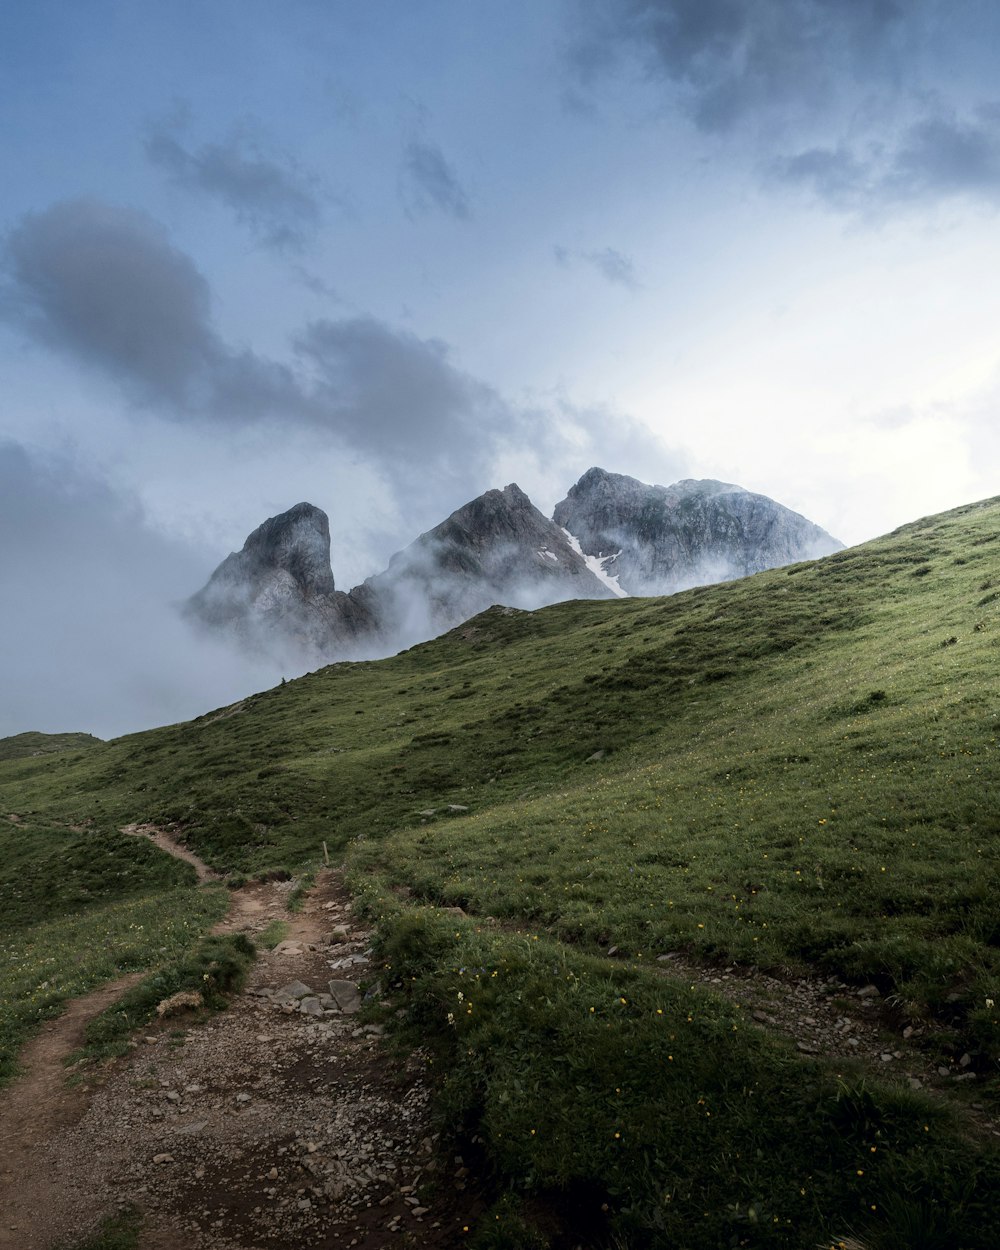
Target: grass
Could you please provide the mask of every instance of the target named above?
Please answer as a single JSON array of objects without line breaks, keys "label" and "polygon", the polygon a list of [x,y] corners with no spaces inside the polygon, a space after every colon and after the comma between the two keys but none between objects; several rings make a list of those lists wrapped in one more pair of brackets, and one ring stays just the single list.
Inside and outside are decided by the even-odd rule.
[{"label": "grass", "polygon": [[257,936],[255,940],[258,947],[269,950],[273,949],[281,943],[286,938],[289,931],[289,923],[273,918]]},{"label": "grass", "polygon": [[[888,538],[817,561],[663,599],[561,604],[535,614],[493,609],[442,638],[380,663],[337,664],[194,720],[105,744],[0,761],[0,812],[9,814],[0,849],[21,859],[0,885],[28,929],[42,904],[70,925],[160,896],[180,901],[204,897],[116,833],[128,821],[170,824],[216,869],[253,876],[281,864],[302,874],[316,865],[322,844],[349,862],[352,881],[376,917],[414,1020],[424,1022],[451,1124],[479,1139],[499,1191],[514,1195],[488,1234],[526,1243],[548,1234],[543,1211],[566,1213],[580,1194],[604,1193],[608,1235],[637,1246],[800,1245],[852,1231],[878,1250],[891,1250],[898,1227],[917,1245],[939,1236],[919,1194],[935,1196],[955,1250],[1000,1242],[1000,1223],[978,1196],[995,1179],[996,1156],[909,1092],[809,1062],[763,1037],[703,990],[683,990],[654,973],[651,961],[666,951],[875,982],[902,1016],[923,1022],[937,1058],[970,1054],[977,1099],[995,1105],[1000,1057],[997,794],[1000,649],[1000,500],[906,525]],[[471,968],[479,972],[472,1015],[457,1009]],[[484,922],[455,924],[439,907],[456,905]]]},{"label": "grass", "polygon": [[801,1247],[828,1244],[849,1224],[878,1250],[892,1246],[904,1214],[914,1226],[925,1209],[933,1214],[949,1247],[983,1250],[995,1246],[998,1227],[992,1201],[1000,1180],[1000,1153],[970,1145],[950,1116],[926,1097],[864,1077],[858,1068],[803,1062],[789,1046],[750,1026],[737,1006],[644,969],[585,956],[550,938],[487,931],[434,910],[403,907],[369,878],[361,891],[381,920],[382,952],[391,965],[395,993],[408,1009],[408,1036],[430,1053],[431,1069],[441,1074],[440,1115],[467,1140],[482,1142],[482,1164],[500,1190],[568,1211],[566,1233],[575,1240],[641,1247]]},{"label": "grass", "polygon": [[315,885],[316,871],[311,868],[302,873],[289,894],[286,904],[286,910],[292,914],[302,911],[307,893]]},{"label": "grass", "polygon": [[226,1006],[227,996],[239,991],[245,983],[247,972],[256,956],[254,944],[242,934],[204,937],[174,962],[163,966],[124,993],[116,1002],[89,1021],[86,1027],[84,1049],[74,1059],[99,1060],[127,1053],[132,1032],[156,1018],[158,1004],[180,992],[197,992],[204,1008],[217,1010]]},{"label": "grass", "polygon": [[89,734],[80,733],[47,734],[31,731],[0,739],[0,760],[14,759],[41,755],[59,751],[74,750],[78,751],[100,744],[101,740]]},{"label": "grass", "polygon": [[96,1231],[82,1240],[60,1248],[60,1250],[137,1250],[142,1226],[141,1213],[135,1207],[130,1207],[102,1220]]}]

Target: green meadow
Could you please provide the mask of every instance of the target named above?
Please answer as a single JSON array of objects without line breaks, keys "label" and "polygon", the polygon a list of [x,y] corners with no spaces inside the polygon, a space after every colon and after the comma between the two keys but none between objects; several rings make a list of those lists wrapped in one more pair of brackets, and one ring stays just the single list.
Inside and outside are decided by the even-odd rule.
[{"label": "green meadow", "polygon": [[134,820],[169,826],[222,872],[307,871],[320,863],[324,841],[377,923],[394,1005],[409,1008],[397,1044],[421,1046],[438,1078],[440,1113],[498,1201],[473,1237],[480,1247],[585,1243],[626,1247],[821,1246],[853,1234],[873,1248],[1000,1245],[998,1151],[966,1115],[963,1096],[933,1098],[852,1066],[805,1059],[723,1000],[662,975],[662,953],[876,985],[898,1017],[920,1023],[927,1052],[946,1061],[967,1052],[980,1105],[996,1108],[1000,1033],[998,738],[1000,718],[1000,500],[918,521],[883,539],[824,559],[662,599],[564,603],[532,614],[495,608],[439,639],[382,662],[334,665],[197,719],[102,744],[72,740],[44,753],[0,748],[0,996],[9,1074],[17,1044],[64,998],[122,968],[150,968],[181,955],[224,908],[220,889],[196,889],[188,869],[118,830]]}]

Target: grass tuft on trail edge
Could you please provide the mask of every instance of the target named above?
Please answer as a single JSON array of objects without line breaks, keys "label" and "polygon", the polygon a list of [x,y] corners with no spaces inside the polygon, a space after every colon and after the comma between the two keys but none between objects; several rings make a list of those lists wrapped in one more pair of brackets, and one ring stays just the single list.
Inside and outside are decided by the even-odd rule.
[{"label": "grass tuft on trail edge", "polygon": [[243,934],[206,936],[179,961],[161,968],[124,993],[118,1000],[87,1023],[84,1049],[71,1059],[99,1060],[127,1053],[132,1032],[155,1019],[159,1004],[177,994],[189,992],[199,1000],[194,1008],[223,1009],[228,997],[242,989],[249,969],[256,957],[255,945]]},{"label": "grass tuft on trail edge", "polygon": [[80,1241],[76,1241],[69,1245],[60,1245],[57,1250],[137,1250],[142,1227],[142,1215],[136,1207],[131,1206],[102,1220],[97,1230]]}]

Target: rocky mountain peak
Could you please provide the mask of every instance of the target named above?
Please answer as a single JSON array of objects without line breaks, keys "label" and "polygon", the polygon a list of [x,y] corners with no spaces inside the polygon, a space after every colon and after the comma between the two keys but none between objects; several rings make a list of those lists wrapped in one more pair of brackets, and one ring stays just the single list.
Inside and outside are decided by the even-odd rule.
[{"label": "rocky mountain peak", "polygon": [[498,603],[527,610],[563,600],[666,594],[691,586],[729,579],[837,550],[841,544],[804,518],[765,497],[725,482],[684,480],[665,488],[592,466],[578,481],[548,519],[515,482],[477,496],[393,556],[386,569],[345,594],[335,589],[330,563],[330,531],[325,512],[305,502],[263,522],[217,569],[205,587],[187,602],[188,614],[209,627],[221,629],[255,650],[300,652],[320,661],[384,653],[429,638]]},{"label": "rocky mountain peak", "polygon": [[738,485],[712,480],[685,479],[668,487],[652,485],[595,467],[584,474],[555,509],[554,520],[578,541],[584,555],[601,560],[602,567],[628,595],[668,594],[691,586],[727,580],[798,560],[817,557],[839,549],[841,544],[800,515]]},{"label": "rocky mountain peak", "polygon": [[330,560],[330,533],[328,517],[321,509],[307,502],[301,502],[286,511],[265,521],[247,537],[241,552],[230,558],[239,562],[241,575],[259,576],[269,571],[282,570],[289,575],[305,596],[332,594],[335,587]]},{"label": "rocky mountain peak", "polygon": [[502,489],[491,489],[457,509],[443,522],[417,539],[417,543],[457,543],[478,548],[502,540],[522,540],[527,530],[549,529],[551,522],[532,504],[531,499],[513,482]]},{"label": "rocky mountain peak", "polygon": [[206,585],[186,602],[186,615],[202,624],[232,633],[248,649],[280,653],[287,649],[323,660],[335,649],[348,654],[355,648],[359,635],[371,635],[377,628],[364,608],[336,589],[331,567],[329,521],[324,511],[305,501],[265,521],[248,536],[241,551],[230,554],[217,568]]}]

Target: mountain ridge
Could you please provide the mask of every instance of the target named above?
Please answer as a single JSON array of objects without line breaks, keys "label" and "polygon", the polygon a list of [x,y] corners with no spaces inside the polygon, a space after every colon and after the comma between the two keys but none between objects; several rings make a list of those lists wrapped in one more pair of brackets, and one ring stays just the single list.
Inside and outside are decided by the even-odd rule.
[{"label": "mountain ridge", "polygon": [[387,567],[346,592],[337,590],[331,566],[329,522],[321,509],[304,502],[264,522],[247,539],[242,550],[227,557],[184,607],[187,617],[251,650],[278,652],[322,662],[345,658],[373,658],[440,634],[495,603],[529,610],[564,600],[667,594],[696,585],[726,580],[838,550],[843,546],[818,526],[767,497],[720,481],[687,479],[664,488],[594,467],[584,474],[547,519],[516,483],[482,493],[391,557]]}]

